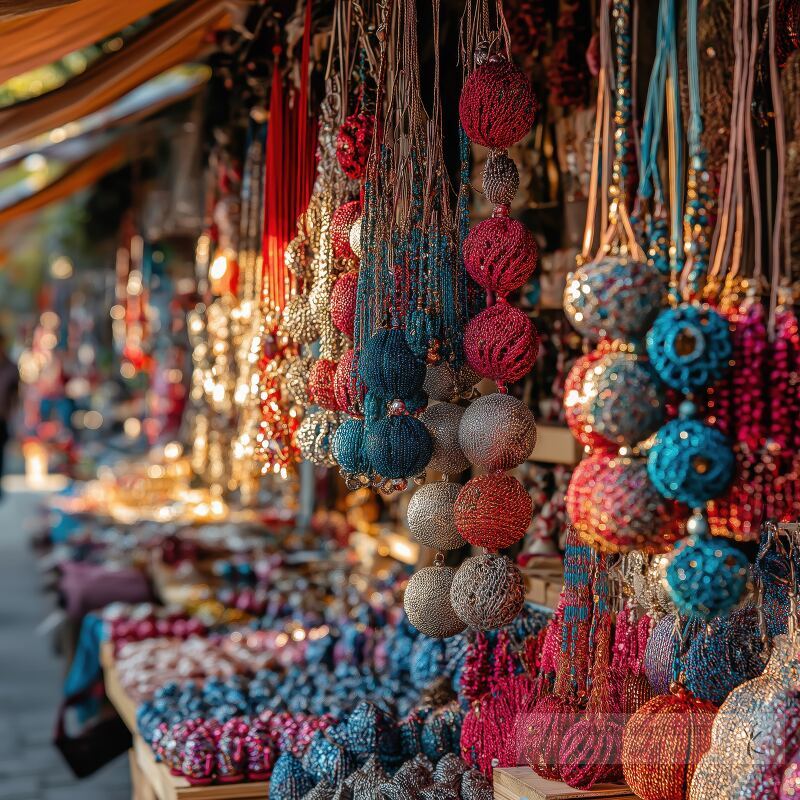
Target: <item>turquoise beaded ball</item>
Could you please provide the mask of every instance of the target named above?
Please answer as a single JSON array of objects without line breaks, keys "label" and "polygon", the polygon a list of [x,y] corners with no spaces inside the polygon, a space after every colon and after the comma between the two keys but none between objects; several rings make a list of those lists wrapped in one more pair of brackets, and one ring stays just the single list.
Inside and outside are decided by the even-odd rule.
[{"label": "turquoise beaded ball", "polygon": [[392,329],[384,329],[376,332],[365,344],[360,354],[358,363],[360,375],[370,391],[386,399],[408,398],[421,393],[426,373],[425,363],[414,355],[406,340],[405,334],[402,330]]},{"label": "turquoise beaded ball", "polygon": [[334,434],[332,448],[333,455],[340,467],[347,473],[355,475],[368,475],[371,471],[370,463],[365,450],[365,428],[363,420],[347,418],[338,428]]},{"label": "turquoise beaded ball", "polygon": [[430,461],[433,451],[433,445],[429,432],[421,421],[407,414],[386,417],[368,426],[366,437],[366,454],[370,464],[376,473],[384,478],[399,479],[412,477],[422,473]]},{"label": "turquoise beaded ball", "polygon": [[708,501],[720,496],[726,491],[733,477],[735,466],[733,451],[727,438],[718,430],[696,419],[676,419],[669,422],[658,431],[655,442],[648,455],[647,471],[651,481],[661,495],[694,508],[703,508]]},{"label": "turquoise beaded ball", "polygon": [[704,533],[684,539],[676,548],[675,553],[666,570],[666,580],[671,597],[679,613],[700,618],[707,621],[729,611],[740,601],[748,582],[749,562],[743,553],[726,540],[709,536]]},{"label": "turquoise beaded ball", "polygon": [[728,370],[732,353],[731,337],[728,322],[723,316],[707,305],[683,304],[673,308],[666,309],[659,314],[646,338],[647,351],[654,368],[665,384],[677,390],[688,393],[713,385]]}]

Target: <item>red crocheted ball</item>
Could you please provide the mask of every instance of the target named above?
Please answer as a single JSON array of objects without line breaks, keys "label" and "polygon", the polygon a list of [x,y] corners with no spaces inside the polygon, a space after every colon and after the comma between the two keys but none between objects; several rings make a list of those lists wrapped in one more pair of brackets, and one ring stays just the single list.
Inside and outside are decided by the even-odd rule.
[{"label": "red crocheted ball", "polygon": [[530,523],[532,514],[532,500],[518,479],[504,472],[473,477],[459,492],[454,505],[454,515],[456,527],[465,540],[474,546],[495,550],[506,548],[517,542],[525,533]]},{"label": "red crocheted ball", "polygon": [[539,249],[533,236],[524,224],[506,216],[498,215],[484,220],[471,229],[463,245],[464,262],[469,275],[483,288],[503,296],[525,284],[537,265]]},{"label": "red crocheted ball", "polygon": [[575,467],[571,476],[565,499],[566,508],[569,519],[578,530],[582,530],[588,523],[588,516],[589,510],[587,504],[590,496],[596,484],[601,477],[611,457],[610,453],[606,451],[597,451],[586,457]]},{"label": "red crocheted ball", "polygon": [[462,92],[459,105],[459,114],[462,125],[470,140],[491,149],[504,149],[522,139],[532,127],[537,109],[536,99],[529,79],[521,69],[504,58],[496,56],[474,70],[465,83]]},{"label": "red crocheted ball", "polygon": [[561,779],[572,788],[589,789],[599,783],[614,783],[622,780],[621,754],[623,727],[608,715],[587,715],[568,730],[562,741],[560,755],[560,767]]},{"label": "red crocheted ball", "polygon": [[324,409],[335,411],[340,410],[334,391],[334,378],[337,367],[337,362],[331,359],[318,359],[311,368],[308,383],[308,391],[310,402]]},{"label": "red crocheted ball", "polygon": [[332,288],[330,298],[330,308],[331,318],[336,328],[352,339],[354,335],[354,328],[358,279],[358,271],[350,271],[343,274],[337,279]]},{"label": "red crocheted ball", "polygon": [[344,173],[353,180],[359,180],[363,175],[368,161],[374,130],[374,117],[361,113],[355,113],[346,118],[337,135],[336,150],[337,159]]},{"label": "red crocheted ball", "polygon": [[355,368],[355,354],[353,349],[349,348],[343,354],[337,366],[333,381],[334,394],[337,402],[338,409],[354,417],[363,418],[363,402],[366,392],[366,387],[358,378]]},{"label": "red crocheted ball", "polygon": [[581,714],[570,702],[555,696],[548,696],[538,702],[528,718],[527,744],[524,751],[525,761],[539,776],[549,780],[561,780],[561,746],[566,734],[581,718]]},{"label": "red crocheted ball", "polygon": [[361,204],[357,199],[344,204],[335,210],[332,216],[330,229],[333,252],[336,258],[354,259],[355,255],[350,244],[350,231],[353,225],[361,215]]},{"label": "red crocheted ball", "polygon": [[533,324],[526,314],[501,299],[496,304],[483,310],[470,321],[465,330],[464,347],[469,366],[482,377],[489,378],[501,385],[519,380],[531,370],[538,354],[539,344],[537,332]]},{"label": "red crocheted ball", "polygon": [[565,379],[564,388],[564,406],[565,420],[573,435],[582,445],[592,447],[609,446],[610,442],[595,432],[588,420],[584,390],[585,380],[588,372],[609,350],[608,346],[601,343],[596,349],[576,360]]},{"label": "red crocheted ball", "polygon": [[717,707],[710,702],[698,700],[685,689],[681,689],[675,694],[657,696],[639,709],[628,721],[623,732],[622,759],[624,778],[633,793],[644,800],[683,800],[687,795],[697,764],[711,745],[711,731]]}]

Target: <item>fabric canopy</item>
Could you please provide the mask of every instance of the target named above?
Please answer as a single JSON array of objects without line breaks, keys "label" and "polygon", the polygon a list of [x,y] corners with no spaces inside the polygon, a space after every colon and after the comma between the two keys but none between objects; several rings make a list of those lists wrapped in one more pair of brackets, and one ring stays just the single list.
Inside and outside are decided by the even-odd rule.
[{"label": "fabric canopy", "polygon": [[[36,0],[29,2],[22,0],[0,0],[0,83],[24,72],[58,60],[69,53],[87,46],[116,33],[137,20],[154,12],[167,5],[171,0],[73,0],[65,6],[64,0]],[[24,8],[33,13],[2,19],[10,13],[21,15]]]},{"label": "fabric canopy", "polygon": [[182,11],[169,18],[152,30],[144,32],[119,51],[105,58],[60,88],[38,98],[0,110],[0,149],[60,127],[74,120],[92,113],[115,101],[139,85],[170,68],[196,57],[203,47],[208,30],[226,17],[226,0],[198,0]]}]

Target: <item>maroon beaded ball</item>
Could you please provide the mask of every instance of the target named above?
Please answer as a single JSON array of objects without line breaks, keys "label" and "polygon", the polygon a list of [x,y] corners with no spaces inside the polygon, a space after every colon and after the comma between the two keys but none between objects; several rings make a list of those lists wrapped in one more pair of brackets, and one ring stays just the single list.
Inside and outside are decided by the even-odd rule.
[{"label": "maroon beaded ball", "polygon": [[468,273],[482,288],[504,296],[525,284],[535,269],[538,259],[538,248],[533,236],[524,224],[507,216],[497,215],[482,221],[471,230],[464,243],[463,252],[465,265]]},{"label": "maroon beaded ball", "polygon": [[367,388],[358,379],[354,368],[355,354],[353,349],[349,348],[342,356],[337,366],[333,381],[334,392],[337,403],[338,409],[354,417],[359,418],[363,417],[363,402]]},{"label": "maroon beaded ball", "polygon": [[350,231],[353,225],[361,217],[361,204],[357,199],[344,204],[334,211],[331,220],[331,241],[335,258],[356,259],[350,243]]},{"label": "maroon beaded ball", "polygon": [[510,305],[503,300],[499,300],[496,304],[483,310],[472,319],[465,330],[464,347],[469,366],[482,377],[491,379],[501,385],[518,381],[531,370],[538,354],[539,344],[536,329],[526,314]]},{"label": "maroon beaded ball", "polygon": [[473,546],[496,550],[506,548],[517,542],[525,533],[530,523],[532,514],[532,500],[518,479],[504,473],[475,476],[462,488],[455,501],[454,512],[456,527],[463,538]]},{"label": "maroon beaded ball", "polygon": [[334,392],[334,378],[337,367],[337,362],[331,359],[319,359],[314,364],[310,371],[308,383],[308,391],[310,402],[324,409],[335,411],[339,410],[339,405]]},{"label": "maroon beaded ball", "polygon": [[354,335],[354,328],[358,279],[358,271],[351,271],[343,274],[337,279],[331,290],[330,303],[331,318],[336,328],[352,339]]},{"label": "maroon beaded ball", "polygon": [[337,159],[343,171],[350,179],[357,180],[363,176],[368,161],[374,129],[374,117],[361,113],[349,115],[342,125],[337,136],[336,149]]},{"label": "maroon beaded ball", "polygon": [[470,140],[491,149],[504,149],[522,139],[532,127],[537,109],[536,99],[529,79],[521,69],[504,58],[496,56],[474,70],[465,83],[462,92],[459,105],[459,114],[462,125]]}]

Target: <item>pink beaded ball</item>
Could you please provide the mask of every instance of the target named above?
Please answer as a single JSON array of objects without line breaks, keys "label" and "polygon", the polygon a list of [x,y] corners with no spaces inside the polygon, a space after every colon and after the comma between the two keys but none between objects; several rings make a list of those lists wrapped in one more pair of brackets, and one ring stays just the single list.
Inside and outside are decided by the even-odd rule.
[{"label": "pink beaded ball", "polygon": [[330,298],[330,308],[331,318],[336,328],[352,339],[354,335],[354,330],[358,277],[358,271],[350,271],[341,275],[333,285]]},{"label": "pink beaded ball", "polygon": [[533,236],[524,224],[505,215],[495,215],[474,226],[464,242],[463,251],[465,265],[468,273],[482,288],[504,296],[524,285],[535,269],[538,258],[538,248]]},{"label": "pink beaded ball", "polygon": [[470,140],[491,149],[504,149],[522,139],[532,127],[537,109],[536,99],[529,79],[521,69],[501,56],[493,56],[487,62],[475,69],[464,84],[459,105],[459,114],[462,125]]},{"label": "pink beaded ball", "polygon": [[345,412],[353,417],[363,418],[363,403],[367,388],[358,380],[355,368],[355,354],[353,349],[349,348],[344,352],[337,365],[333,380],[333,387],[338,409]]},{"label": "pink beaded ball", "polygon": [[572,524],[580,530],[588,523],[589,515],[588,502],[595,485],[600,481],[611,457],[608,451],[598,451],[584,458],[576,467],[571,475],[565,499],[567,513]]},{"label": "pink beaded ball", "polygon": [[331,242],[335,258],[355,259],[355,255],[350,244],[350,232],[353,225],[361,217],[361,204],[357,199],[344,204],[334,211],[331,220]]},{"label": "pink beaded ball", "polygon": [[464,347],[468,363],[473,370],[483,377],[493,379],[500,385],[520,380],[531,370],[538,354],[539,344],[537,332],[533,324],[526,314],[501,299],[496,304],[485,309],[475,316],[466,327],[464,338]]},{"label": "pink beaded ball", "polygon": [[337,362],[331,359],[318,359],[312,367],[309,375],[308,388],[310,402],[326,410],[336,411],[340,409],[334,390],[334,378],[337,367]]}]

